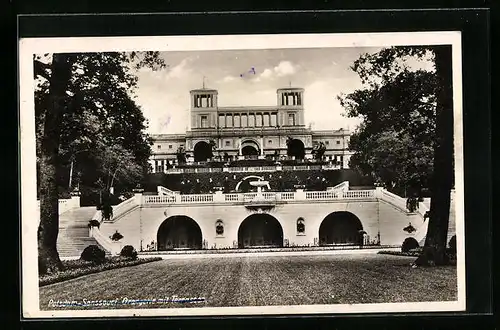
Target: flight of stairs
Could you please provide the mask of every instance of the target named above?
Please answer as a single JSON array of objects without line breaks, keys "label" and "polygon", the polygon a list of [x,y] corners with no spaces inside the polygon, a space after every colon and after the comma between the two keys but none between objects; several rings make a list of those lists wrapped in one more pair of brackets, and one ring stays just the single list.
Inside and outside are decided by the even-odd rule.
[{"label": "flight of stairs", "polygon": [[82,207],[78,208],[74,208],[59,215],[59,232],[57,242],[57,248],[60,257],[79,257],[85,248],[90,245],[99,245],[94,238],[89,237],[88,223],[96,212],[96,207]]}]

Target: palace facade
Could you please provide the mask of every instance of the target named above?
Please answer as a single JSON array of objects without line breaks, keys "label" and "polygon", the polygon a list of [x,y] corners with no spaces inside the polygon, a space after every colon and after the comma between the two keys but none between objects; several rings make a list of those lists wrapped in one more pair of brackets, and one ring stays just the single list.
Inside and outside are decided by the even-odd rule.
[{"label": "palace facade", "polygon": [[349,130],[342,128],[335,130],[313,130],[305,125],[304,114],[304,88],[281,88],[277,90],[277,105],[263,106],[252,106],[222,107],[218,106],[218,90],[203,88],[190,91],[190,129],[184,134],[153,134],[153,154],[150,161],[154,172],[165,172],[168,164],[177,165],[177,156],[180,151],[185,153],[188,164],[193,163],[210,161],[231,161],[245,159],[313,159],[312,152],[316,145],[322,143],[326,149],[322,160],[331,163],[338,165],[342,168],[347,168],[350,155],[348,148],[350,134]]}]

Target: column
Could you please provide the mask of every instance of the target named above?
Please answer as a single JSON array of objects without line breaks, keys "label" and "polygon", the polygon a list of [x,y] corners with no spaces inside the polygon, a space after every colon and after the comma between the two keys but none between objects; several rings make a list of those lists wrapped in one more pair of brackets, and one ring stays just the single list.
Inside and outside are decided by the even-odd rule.
[{"label": "column", "polygon": [[260,140],[261,148],[261,153],[260,153],[262,157],[264,154],[264,146],[263,137],[262,135]]},{"label": "column", "polygon": [[240,156],[242,155],[242,151],[241,138],[238,139],[239,154]]}]

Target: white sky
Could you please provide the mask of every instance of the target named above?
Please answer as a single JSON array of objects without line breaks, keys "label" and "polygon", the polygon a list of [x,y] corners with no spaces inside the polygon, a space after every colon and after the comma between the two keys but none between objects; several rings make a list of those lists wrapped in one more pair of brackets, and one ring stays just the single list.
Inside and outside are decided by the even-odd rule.
[{"label": "white sky", "polygon": [[[190,104],[189,93],[191,89],[201,88],[204,75],[207,88],[217,89],[219,93],[219,106],[243,106],[276,105],[276,89],[289,86],[290,80],[292,87],[300,87],[305,89],[304,103],[306,125],[312,124],[314,130],[347,128],[354,129],[360,120],[341,116],[344,111],[335,97],[341,93],[349,93],[361,87],[359,77],[348,67],[363,53],[377,52],[381,48],[313,48],[304,49],[243,50],[166,52],[161,53],[169,67],[164,70],[154,72],[148,69],[140,69],[136,101],[141,107],[149,123],[149,133],[184,133],[189,124],[188,117]],[[248,73],[254,67],[256,74]]]}]

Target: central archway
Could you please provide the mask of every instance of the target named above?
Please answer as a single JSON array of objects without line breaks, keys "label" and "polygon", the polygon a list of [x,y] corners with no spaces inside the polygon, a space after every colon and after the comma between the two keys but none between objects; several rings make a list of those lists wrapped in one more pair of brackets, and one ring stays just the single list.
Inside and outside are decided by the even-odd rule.
[{"label": "central archway", "polygon": [[362,240],[362,234],[363,228],[361,222],[357,216],[349,212],[342,211],[340,212],[334,212],[325,217],[320,226],[319,231],[319,242],[320,246],[329,245],[359,245]]},{"label": "central archway", "polygon": [[204,141],[199,141],[194,147],[194,161],[197,162],[201,162],[206,161],[209,159],[213,157],[212,148],[209,143],[208,143]]},{"label": "central archway", "polygon": [[242,148],[242,155],[245,156],[258,156],[259,154],[258,150],[253,146],[249,145],[247,145]]},{"label": "central archway", "polygon": [[238,248],[265,247],[283,247],[283,230],[281,225],[278,220],[269,214],[261,213],[257,213],[249,216],[242,222],[238,230]]},{"label": "central archway", "polygon": [[201,229],[197,223],[192,218],[185,216],[171,216],[164,221],[159,227],[157,235],[157,249],[160,250],[183,249],[202,249],[202,234]]},{"label": "central archway", "polygon": [[304,144],[301,140],[297,139],[292,139],[288,142],[287,151],[288,156],[293,156],[297,159],[304,159],[305,155],[305,148]]}]

